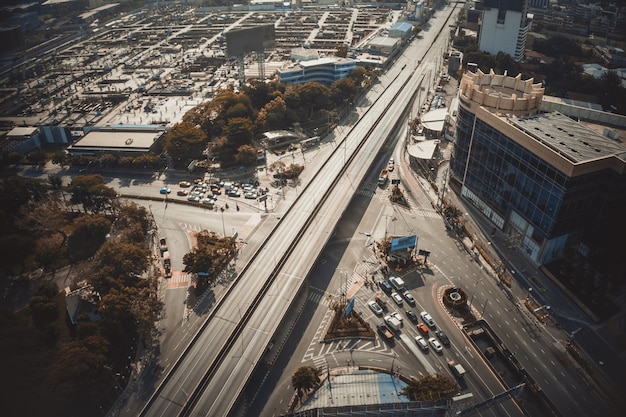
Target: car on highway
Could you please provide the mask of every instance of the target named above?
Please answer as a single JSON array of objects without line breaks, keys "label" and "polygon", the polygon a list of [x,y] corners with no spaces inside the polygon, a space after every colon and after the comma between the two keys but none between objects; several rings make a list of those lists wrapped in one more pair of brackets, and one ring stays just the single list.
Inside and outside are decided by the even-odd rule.
[{"label": "car on highway", "polygon": [[171,193],[171,189],[166,187],[162,187],[160,190],[160,194],[169,194]]},{"label": "car on highway", "polygon": [[430,314],[425,311],[421,311],[420,315],[422,319],[429,327],[434,328],[436,327],[436,323],[435,322],[430,315]]},{"label": "car on highway", "polygon": [[412,306],[414,306],[416,305],[416,301],[412,294],[406,290],[401,293],[402,296],[407,302],[409,304]]},{"label": "car on highway", "polygon": [[443,350],[442,346],[439,342],[438,340],[433,337],[432,337],[428,339],[428,341],[432,347],[437,353],[441,353]]},{"label": "car on highway", "polygon": [[423,334],[426,335],[428,335],[429,330],[428,329],[423,323],[418,323],[417,326],[418,330]]},{"label": "car on highway", "polygon": [[403,317],[398,312],[394,312],[390,315],[393,317],[395,317],[403,326]]},{"label": "car on highway", "polygon": [[420,336],[416,336],[415,339],[416,343],[422,350],[427,351],[428,349],[428,344],[424,338],[425,337]]},{"label": "car on highway", "polygon": [[406,310],[406,312],[405,312],[410,321],[414,323],[418,323],[418,318],[416,314],[412,311],[410,310]]},{"label": "car on highway", "polygon": [[403,302],[402,298],[397,292],[393,292],[391,295],[391,297],[395,303],[399,306],[403,306]]},{"label": "car on highway", "polygon": [[186,196],[190,193],[187,190],[181,189],[177,191],[177,195],[180,196]]},{"label": "car on highway", "polygon": [[186,188],[191,186],[191,183],[187,181],[180,181],[179,184],[180,187]]},{"label": "car on highway", "polygon": [[387,280],[382,280],[378,282],[380,289],[387,294],[391,294],[393,290],[393,289]]},{"label": "car on highway", "polygon": [[439,339],[443,345],[449,347],[451,344],[449,339],[447,335],[440,329],[439,329],[435,331],[435,334]]},{"label": "car on highway", "polygon": [[383,309],[376,303],[377,302],[372,300],[367,303],[369,307],[374,313],[375,314],[379,316],[382,316],[383,312]]}]

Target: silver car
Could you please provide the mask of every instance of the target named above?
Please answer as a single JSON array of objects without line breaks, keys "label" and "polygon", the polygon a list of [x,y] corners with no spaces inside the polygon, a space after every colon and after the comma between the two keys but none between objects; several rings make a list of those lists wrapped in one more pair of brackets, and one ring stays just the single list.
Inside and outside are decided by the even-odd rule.
[{"label": "silver car", "polygon": [[374,301],[368,301],[368,303],[367,303],[369,307],[377,316],[381,316],[383,313],[383,309]]},{"label": "silver car", "polygon": [[426,311],[422,311],[420,314],[420,315],[422,319],[429,327],[434,328],[436,327],[436,324],[430,315]]}]

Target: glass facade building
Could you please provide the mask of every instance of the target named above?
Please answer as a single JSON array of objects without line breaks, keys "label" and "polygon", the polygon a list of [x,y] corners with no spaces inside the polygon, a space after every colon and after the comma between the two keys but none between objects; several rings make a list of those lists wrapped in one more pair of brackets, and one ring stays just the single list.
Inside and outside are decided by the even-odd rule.
[{"label": "glass facade building", "polygon": [[356,61],[342,58],[322,58],[314,60],[300,62],[293,68],[278,71],[279,81],[288,84],[298,84],[308,82],[318,82],[326,85],[330,85],[336,81],[348,76],[356,67]]},{"label": "glass facade building", "polygon": [[[602,213],[613,204],[616,196],[625,191],[624,158],[625,148],[560,113],[539,114],[533,106],[529,111],[511,111],[518,114],[504,114],[498,107],[508,105],[500,100],[496,106],[499,111],[492,112],[486,105],[489,95],[514,99],[515,93],[507,94],[501,86],[474,84],[475,78],[465,76],[467,98],[461,90],[461,105],[458,112],[455,144],[450,163],[452,179],[461,185],[461,191],[495,226],[517,238],[518,246],[536,263],[544,263],[562,255],[563,250],[584,233],[596,227],[603,221]],[[482,90],[482,94],[474,95],[470,90]]]}]

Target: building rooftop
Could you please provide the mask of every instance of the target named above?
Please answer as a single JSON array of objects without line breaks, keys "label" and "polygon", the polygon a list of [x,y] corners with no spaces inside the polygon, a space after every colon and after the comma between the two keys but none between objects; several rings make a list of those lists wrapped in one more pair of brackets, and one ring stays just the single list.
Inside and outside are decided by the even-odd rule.
[{"label": "building rooftop", "polygon": [[301,410],[352,405],[380,404],[393,403],[406,403],[410,400],[399,393],[407,386],[401,379],[389,374],[376,372],[371,370],[357,370],[343,374],[330,375],[330,383],[327,379],[316,392],[302,407]]},{"label": "building rooftop", "polygon": [[103,151],[142,152],[147,152],[160,137],[163,133],[163,130],[152,129],[152,130],[123,129],[121,130],[94,130],[87,133],[84,137],[68,148],[69,153],[87,153]]},{"label": "building rooftop", "polygon": [[623,160],[626,155],[626,147],[605,137],[581,123],[577,122],[566,116],[557,112],[539,114],[518,118],[510,118],[509,121],[516,127],[543,144],[547,146],[573,163],[580,163],[609,157],[618,156]]}]

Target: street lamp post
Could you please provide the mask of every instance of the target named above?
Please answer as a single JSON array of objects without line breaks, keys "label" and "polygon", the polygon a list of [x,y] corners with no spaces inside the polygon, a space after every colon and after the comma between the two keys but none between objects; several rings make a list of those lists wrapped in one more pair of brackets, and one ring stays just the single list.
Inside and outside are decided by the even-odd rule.
[{"label": "street lamp post", "polygon": [[224,214],[223,216],[225,208],[223,207],[220,208],[222,221],[223,229],[223,234],[225,238],[226,236],[225,231]]}]

